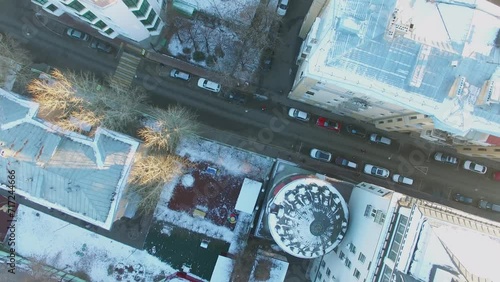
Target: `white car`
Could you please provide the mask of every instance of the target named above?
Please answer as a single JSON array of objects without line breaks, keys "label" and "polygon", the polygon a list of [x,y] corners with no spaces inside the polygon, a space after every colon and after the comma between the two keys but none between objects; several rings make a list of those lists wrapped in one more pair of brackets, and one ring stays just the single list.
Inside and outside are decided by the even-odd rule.
[{"label": "white car", "polygon": [[464,169],[475,172],[481,174],[485,174],[487,171],[487,167],[473,162],[469,160],[468,160],[464,162],[463,167]]},{"label": "white car", "polygon": [[279,3],[276,11],[279,16],[284,16],[286,14],[288,6],[288,0],[281,0]]},{"label": "white car", "polygon": [[457,158],[449,155],[446,155],[440,152],[436,152],[434,156],[434,159],[437,161],[442,162],[448,164],[457,164],[458,160]]},{"label": "white car", "polygon": [[288,114],[291,117],[297,119],[301,121],[309,121],[310,117],[311,116],[307,113],[299,110],[295,108],[290,108]]},{"label": "white car", "polygon": [[328,152],[317,149],[312,149],[310,153],[310,155],[312,158],[327,162],[330,162],[332,158],[332,154]]},{"label": "white car", "polygon": [[214,92],[219,92],[221,88],[220,84],[210,81],[204,78],[200,78],[197,83],[198,87]]},{"label": "white car", "polygon": [[390,174],[389,170],[385,168],[378,167],[370,164],[366,164],[364,168],[364,173],[378,177],[383,178],[388,178]]},{"label": "white car", "polygon": [[402,183],[408,185],[413,185],[414,180],[411,178],[405,177],[399,174],[394,174],[392,178],[393,181],[397,183]]},{"label": "white car", "polygon": [[89,35],[78,30],[72,28],[68,28],[66,32],[66,34],[70,37],[80,40],[87,41],[91,38],[90,37]]}]

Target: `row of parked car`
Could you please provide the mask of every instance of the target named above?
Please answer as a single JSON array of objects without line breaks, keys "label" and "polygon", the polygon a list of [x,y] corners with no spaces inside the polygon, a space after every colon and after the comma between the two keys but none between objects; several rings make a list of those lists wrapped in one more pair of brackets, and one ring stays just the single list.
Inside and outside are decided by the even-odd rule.
[{"label": "row of parked car", "polygon": [[[197,82],[197,86],[206,90],[217,93],[221,91],[221,85],[215,82],[209,80],[205,78],[199,78]],[[186,81],[190,81],[192,76],[191,74],[175,69],[170,70],[169,72],[164,72],[161,68],[159,74],[161,76],[166,76],[165,73],[168,73],[168,76],[178,79]]]},{"label": "row of parked car", "polygon": [[81,31],[72,28],[68,28],[66,31],[66,35],[74,39],[75,39],[87,42],[90,41],[89,47],[105,53],[111,53],[115,50],[114,49],[111,45],[103,41],[93,37],[91,41],[91,36]]},{"label": "row of parked car", "polygon": [[[485,200],[480,200],[477,205],[479,208],[484,209],[491,210],[496,212],[500,212],[500,204],[497,204],[489,202]],[[464,204],[473,205],[474,201],[472,198],[466,196],[459,193],[455,193],[453,196],[453,200]]]},{"label": "row of parked car", "polygon": [[[470,160],[465,160],[462,166],[462,167],[466,170],[481,174],[485,174],[486,173],[488,168],[486,166],[482,165]],[[449,155],[447,155],[441,152],[436,152],[434,155],[434,160],[441,162],[446,164],[457,165],[459,161],[456,157]],[[500,181],[500,172],[495,172],[494,175],[493,179],[499,181]]]}]

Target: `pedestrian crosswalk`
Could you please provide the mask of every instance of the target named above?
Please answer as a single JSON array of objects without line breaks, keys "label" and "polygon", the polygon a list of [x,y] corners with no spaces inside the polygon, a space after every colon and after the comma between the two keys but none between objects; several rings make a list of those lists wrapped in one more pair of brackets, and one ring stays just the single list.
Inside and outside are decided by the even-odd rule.
[{"label": "pedestrian crosswalk", "polygon": [[111,82],[122,88],[126,88],[130,87],[136,73],[137,68],[141,60],[141,58],[126,52],[123,52],[120,58],[120,60]]}]

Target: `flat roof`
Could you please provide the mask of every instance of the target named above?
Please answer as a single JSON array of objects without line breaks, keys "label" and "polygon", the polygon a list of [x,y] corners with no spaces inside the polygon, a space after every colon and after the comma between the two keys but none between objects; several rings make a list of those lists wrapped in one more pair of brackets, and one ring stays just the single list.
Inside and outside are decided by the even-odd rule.
[{"label": "flat roof", "polygon": [[245,178],[242,185],[235,207],[236,210],[250,214],[253,214],[254,208],[262,186],[262,183],[248,178]]},{"label": "flat roof", "polygon": [[219,255],[211,277],[210,280],[212,282],[230,282],[234,263],[232,259],[224,256]]}]

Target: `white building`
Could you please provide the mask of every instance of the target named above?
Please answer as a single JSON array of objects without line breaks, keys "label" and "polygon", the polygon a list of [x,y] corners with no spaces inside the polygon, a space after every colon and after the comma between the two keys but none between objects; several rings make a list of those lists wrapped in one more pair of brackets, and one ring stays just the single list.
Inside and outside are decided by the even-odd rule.
[{"label": "white building", "polygon": [[[289,97],[343,115],[350,116],[373,123],[379,128],[390,131],[413,132],[428,140],[464,144],[488,145],[487,139],[491,135],[500,137],[500,7],[484,0],[465,0],[461,1],[391,0],[370,1],[364,0],[345,1],[331,0],[323,6],[319,3],[311,13],[318,15],[302,45],[297,61],[299,68]],[[304,23],[306,28],[310,25],[311,19]]]},{"label": "white building", "polygon": [[[93,138],[67,131],[36,117],[38,110],[38,104],[21,98],[0,88],[0,167],[3,171],[10,170],[15,171],[15,193],[43,206],[55,209],[85,221],[109,230],[118,216],[119,202],[123,194],[139,142],[131,137],[98,127]],[[8,185],[9,181],[7,173],[1,173],[0,178],[0,188],[10,191]]]},{"label": "white building", "polygon": [[65,13],[69,14],[79,19],[99,31],[99,33],[110,38],[114,38],[120,35],[135,41],[139,42],[146,39],[151,36],[159,35],[164,25],[162,20],[159,15],[165,4],[165,0],[30,0],[34,3],[41,6],[46,11],[54,15],[59,16]]},{"label": "white building", "polygon": [[500,270],[497,264],[500,259],[500,224],[433,203],[417,200],[372,184],[360,183],[354,189],[349,200],[350,224],[344,239],[333,252],[316,259],[310,266],[307,274],[312,281],[322,282],[329,281],[374,281],[378,282],[401,281],[428,281],[432,282],[451,281],[500,281]]}]

